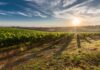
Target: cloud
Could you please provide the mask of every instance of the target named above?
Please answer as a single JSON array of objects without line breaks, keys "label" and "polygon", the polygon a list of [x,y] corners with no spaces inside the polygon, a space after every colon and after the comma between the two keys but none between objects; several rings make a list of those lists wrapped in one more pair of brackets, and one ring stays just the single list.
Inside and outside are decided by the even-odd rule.
[{"label": "cloud", "polygon": [[36,10],[33,14],[34,16],[38,16],[42,18],[47,18],[47,16],[42,14],[43,13],[41,13],[37,11]]},{"label": "cloud", "polygon": [[16,12],[16,14],[28,17],[33,17],[31,15],[21,12]]},{"label": "cloud", "polygon": [[63,7],[65,7],[72,4],[76,2],[78,0],[64,0],[63,3]]},{"label": "cloud", "polygon": [[[55,14],[53,13],[56,11],[61,10],[61,7],[64,7],[72,4],[78,0],[69,0],[71,1],[67,0],[26,0],[24,1],[28,1],[30,6],[33,7],[34,7],[40,11],[38,12],[42,12],[42,14],[47,14],[45,15],[54,17]],[[35,5],[34,6],[34,4],[35,4]],[[39,15],[40,17],[40,14]]]},{"label": "cloud", "polygon": [[8,4],[4,2],[0,2],[0,5],[6,5]]},{"label": "cloud", "polygon": [[27,17],[33,17],[34,16],[43,18],[47,18],[47,16],[37,11],[32,11],[34,12],[31,11],[30,13],[25,11],[26,12],[22,12],[20,11],[16,12],[12,11],[13,12],[9,11],[0,11],[0,15],[8,15],[6,16],[13,15],[19,15]]},{"label": "cloud", "polygon": [[42,4],[46,2],[46,0],[27,0],[25,1],[34,2],[40,4]]},{"label": "cloud", "polygon": [[[95,1],[93,0],[85,0],[84,2],[71,6],[73,7],[67,8],[62,10],[60,9],[56,11],[53,11],[54,14],[53,15],[54,17],[59,18],[63,18],[64,19],[69,18],[73,16],[78,16],[76,15],[80,16],[84,15],[85,16],[90,16],[95,15],[99,13],[99,9],[100,7],[98,8],[94,7],[94,8],[89,5],[90,3],[91,5],[91,2]],[[95,10],[95,12],[92,11]]]},{"label": "cloud", "polygon": [[85,1],[81,0],[25,0],[31,3],[30,5],[33,7],[35,6],[33,4],[35,3],[36,4],[35,8],[39,9],[39,11],[41,11],[45,14],[47,14],[55,18],[60,18],[65,19],[71,17],[75,15],[82,15],[85,14],[83,15],[87,14],[89,15],[87,16],[99,13],[98,9],[97,11],[97,8],[95,12],[92,11],[93,8],[90,6],[88,5],[90,4],[95,0],[83,0]]},{"label": "cloud", "polygon": [[[85,16],[95,16],[99,14],[100,14],[100,6],[97,7],[97,5],[93,6],[92,6],[95,1],[97,2],[97,0],[22,0],[23,4],[19,3],[17,3],[13,6],[17,7],[16,6],[18,7],[18,10],[14,11],[11,10],[13,9],[5,11],[4,9],[4,12],[1,12],[2,15],[9,15],[7,14],[11,15],[9,14],[14,15],[19,15],[27,17],[38,17],[45,18],[49,17],[58,18],[67,19],[76,15]],[[7,3],[0,2],[0,5],[3,5]],[[11,3],[15,3],[14,1]],[[19,10],[20,9],[22,10]]]},{"label": "cloud", "polygon": [[6,13],[0,12],[0,15],[8,15]]}]

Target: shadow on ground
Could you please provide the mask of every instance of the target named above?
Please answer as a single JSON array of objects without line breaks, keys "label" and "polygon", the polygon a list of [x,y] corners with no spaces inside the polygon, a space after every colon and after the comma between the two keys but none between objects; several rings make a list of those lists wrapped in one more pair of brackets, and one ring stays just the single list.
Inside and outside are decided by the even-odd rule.
[{"label": "shadow on ground", "polygon": [[[68,46],[72,39],[72,36],[67,36],[69,37],[64,36],[60,38],[60,39],[52,41],[47,43],[45,43],[39,44],[34,46],[36,47],[31,46],[33,47],[27,48],[28,49],[24,51],[24,54],[20,54],[21,52],[21,50],[20,52],[18,48],[14,51],[16,52],[12,52],[14,53],[12,54],[7,53],[11,51],[11,48],[10,51],[5,52],[3,50],[2,54],[5,53],[6,56],[5,57],[1,57],[0,59],[1,63],[2,61],[6,61],[3,63],[5,63],[3,67],[1,67],[1,70],[7,70],[5,69],[9,70],[14,66],[18,65],[19,64],[29,60],[32,59],[39,57],[38,54],[45,52],[49,50],[54,49],[54,46],[57,45],[62,45],[62,47],[55,53],[58,54],[59,54]],[[29,52],[31,53],[26,53],[32,49],[37,47],[37,48],[41,47],[43,44],[47,44],[49,46],[45,47],[41,48],[43,49],[40,48],[40,50],[33,53]]]}]

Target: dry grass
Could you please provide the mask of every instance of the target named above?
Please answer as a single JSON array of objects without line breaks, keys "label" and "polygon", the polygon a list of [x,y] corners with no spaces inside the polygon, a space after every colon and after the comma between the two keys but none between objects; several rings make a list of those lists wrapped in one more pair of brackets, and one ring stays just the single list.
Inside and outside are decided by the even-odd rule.
[{"label": "dry grass", "polygon": [[75,41],[72,42],[70,46],[63,51],[61,55],[55,55],[55,50],[53,49],[50,50],[52,51],[48,51],[40,54],[43,55],[36,58],[32,59],[28,61],[23,64],[20,64],[14,67],[13,66],[13,70],[100,70],[100,41],[98,40],[99,41],[94,41],[90,44],[85,42],[82,43],[82,48],[78,49],[73,45],[75,45]]}]

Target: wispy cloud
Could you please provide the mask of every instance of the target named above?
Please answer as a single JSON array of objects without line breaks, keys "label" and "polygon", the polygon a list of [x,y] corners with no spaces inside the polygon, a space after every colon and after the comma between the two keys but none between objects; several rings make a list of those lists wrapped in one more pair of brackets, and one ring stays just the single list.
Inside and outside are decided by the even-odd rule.
[{"label": "wispy cloud", "polygon": [[[89,15],[87,16],[92,15],[94,15],[100,12],[99,11],[95,6],[94,9],[90,6],[89,5],[95,0],[83,0],[85,1],[81,0],[40,0],[42,1],[38,0],[25,0],[27,1],[31,3],[31,4],[29,4],[33,7],[35,6],[33,5],[31,5],[33,3],[34,4],[35,3],[37,7],[34,7],[40,10],[38,11],[41,11],[52,16],[52,17],[65,19],[72,16],[77,15],[83,15],[84,13],[84,15],[87,14]],[[95,12],[91,11],[95,9]]]},{"label": "wispy cloud", "polygon": [[[17,7],[16,6],[22,10],[20,10],[12,11],[12,9],[10,10],[7,9],[7,11],[3,10],[5,11],[0,13],[3,15],[7,15],[8,14],[15,15],[19,15],[27,17],[38,17],[45,18],[50,17],[59,18],[66,19],[71,17],[75,15],[79,15],[82,16],[80,15],[84,16],[82,15],[87,16],[91,16],[100,14],[100,6],[96,7],[98,6],[91,6],[95,1],[97,2],[98,0],[20,0],[24,3],[23,4],[19,3],[20,2],[16,3],[13,1],[12,3],[16,4],[13,6]],[[2,2],[0,2],[0,5],[5,5],[8,3]]]},{"label": "wispy cloud", "polygon": [[76,2],[78,0],[64,0],[63,3],[63,7],[65,7],[72,4]]},{"label": "wispy cloud", "polygon": [[[86,10],[87,12],[88,10],[88,6],[89,8],[88,4],[94,0],[87,0],[83,2],[72,6],[72,7],[61,10],[60,9],[56,11],[52,11],[54,12],[54,17],[56,17],[56,19],[58,15],[58,18],[66,18],[68,17],[66,16],[70,17],[68,16],[81,15],[82,13],[86,13],[87,14]],[[91,6],[90,9],[92,9]]]},{"label": "wispy cloud", "polygon": [[0,2],[0,5],[6,5],[8,4],[4,2]]},{"label": "wispy cloud", "polygon": [[43,13],[41,13],[37,11],[36,10],[33,14],[34,16],[38,16],[42,18],[47,18],[47,16],[42,14]]},{"label": "wispy cloud", "polygon": [[6,13],[0,12],[0,15],[8,15]]},{"label": "wispy cloud", "polygon": [[21,12],[16,12],[16,14],[28,17],[31,17],[31,15]]}]

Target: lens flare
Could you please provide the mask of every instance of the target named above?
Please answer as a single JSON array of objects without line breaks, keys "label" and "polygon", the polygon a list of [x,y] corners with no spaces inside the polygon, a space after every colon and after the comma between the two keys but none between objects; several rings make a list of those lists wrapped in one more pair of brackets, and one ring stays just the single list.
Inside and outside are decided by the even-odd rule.
[{"label": "lens flare", "polygon": [[79,19],[80,18],[74,17],[72,21],[72,22],[74,26],[78,26],[81,22],[81,20]]}]

